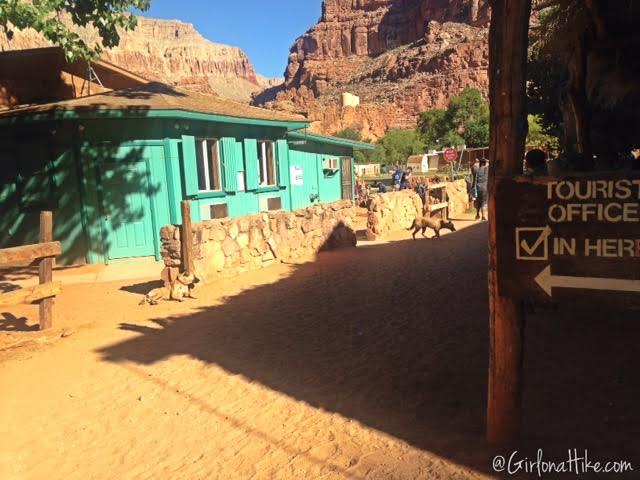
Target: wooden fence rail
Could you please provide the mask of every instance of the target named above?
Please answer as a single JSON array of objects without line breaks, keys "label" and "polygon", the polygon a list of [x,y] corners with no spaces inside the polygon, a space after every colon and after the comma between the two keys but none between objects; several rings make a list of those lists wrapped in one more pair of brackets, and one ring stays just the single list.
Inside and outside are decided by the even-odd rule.
[{"label": "wooden fence rail", "polygon": [[59,242],[48,242],[46,243],[42,243],[11,248],[1,249],[0,252],[0,265],[11,264],[35,260],[40,258],[55,257],[61,253],[61,246]]},{"label": "wooden fence rail", "polygon": [[10,306],[27,303],[39,302],[39,322],[41,331],[52,327],[52,310],[54,297],[61,292],[61,282],[52,282],[53,258],[61,254],[61,246],[59,242],[53,242],[53,232],[52,211],[43,211],[40,215],[40,243],[36,244],[4,249],[0,249],[0,265],[4,265],[29,261],[39,260],[39,285],[0,294],[0,306]]}]

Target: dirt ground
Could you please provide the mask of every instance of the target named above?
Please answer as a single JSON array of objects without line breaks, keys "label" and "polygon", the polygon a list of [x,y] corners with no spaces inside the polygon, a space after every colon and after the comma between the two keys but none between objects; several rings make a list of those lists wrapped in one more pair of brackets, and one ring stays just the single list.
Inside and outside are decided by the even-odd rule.
[{"label": "dirt ground", "polygon": [[[150,284],[121,282],[68,286],[57,300],[54,331],[32,332],[37,306],[0,313],[0,479],[465,479],[498,478],[491,468],[493,455],[518,451],[533,458],[541,447],[546,459],[565,460],[568,448],[589,449],[589,458],[627,460],[640,470],[640,425],[639,324],[636,316],[608,312],[542,309],[528,318],[526,346],[523,443],[509,447],[494,448],[484,442],[488,345],[486,274],[486,225],[461,221],[469,226],[440,240],[412,240],[405,232],[394,236],[393,241],[320,254],[315,263],[277,267],[200,288],[198,301],[138,307],[140,295]],[[637,478],[633,474],[608,477],[585,474],[579,478]],[[535,474],[511,478],[539,478]]]}]

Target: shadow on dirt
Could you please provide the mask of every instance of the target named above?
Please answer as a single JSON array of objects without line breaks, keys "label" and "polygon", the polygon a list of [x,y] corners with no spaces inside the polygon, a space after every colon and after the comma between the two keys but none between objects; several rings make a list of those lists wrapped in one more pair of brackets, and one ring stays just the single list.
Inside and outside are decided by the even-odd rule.
[{"label": "shadow on dirt", "polygon": [[31,325],[27,325],[27,317],[21,317],[19,318],[8,312],[0,313],[0,331],[15,332],[20,332],[39,331],[39,324]]},{"label": "shadow on dirt", "polygon": [[[259,286],[227,299],[223,305],[202,308],[193,314],[157,319],[152,327],[124,323],[121,328],[141,333],[135,338],[105,348],[100,352],[107,361],[149,364],[183,354],[244,376],[310,405],[351,418],[416,446],[483,472],[491,473],[491,458],[497,451],[484,442],[488,352],[486,224],[476,224],[439,240],[408,240],[320,254],[316,262],[297,266],[290,276],[270,285]],[[545,455],[563,459],[568,448],[593,448],[592,455],[631,459],[640,457],[633,433],[640,428],[640,413],[636,407],[640,386],[637,351],[640,329],[636,323],[596,316],[587,322],[586,317],[562,309],[558,312],[542,312],[529,320],[526,350],[525,433],[529,440],[517,447],[534,457],[537,447],[545,448]]]}]

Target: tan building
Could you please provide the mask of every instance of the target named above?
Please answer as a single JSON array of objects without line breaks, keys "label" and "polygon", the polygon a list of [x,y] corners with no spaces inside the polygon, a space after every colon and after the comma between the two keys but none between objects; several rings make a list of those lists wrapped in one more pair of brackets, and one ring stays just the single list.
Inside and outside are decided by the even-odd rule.
[{"label": "tan building", "polygon": [[431,153],[415,155],[410,156],[407,161],[407,167],[411,167],[414,172],[425,173],[432,171],[437,171],[439,163],[440,155],[438,152],[433,152]]},{"label": "tan building", "polygon": [[380,165],[375,163],[372,164],[356,164],[355,166],[356,174],[360,176],[362,175],[367,176],[380,176]]},{"label": "tan building", "polygon": [[360,103],[360,98],[357,96],[348,92],[344,92],[343,94],[342,92],[342,107],[357,107]]}]

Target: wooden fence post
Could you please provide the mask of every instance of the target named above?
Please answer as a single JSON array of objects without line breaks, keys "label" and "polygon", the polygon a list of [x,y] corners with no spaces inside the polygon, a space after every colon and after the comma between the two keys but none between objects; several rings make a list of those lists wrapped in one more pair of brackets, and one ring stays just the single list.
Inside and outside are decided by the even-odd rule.
[{"label": "wooden fence post", "polygon": [[182,200],[181,205],[182,222],[180,231],[181,237],[181,243],[182,265],[183,272],[190,274],[194,274],[193,251],[193,237],[190,208],[190,202],[187,200]]},{"label": "wooden fence post", "polygon": [[490,33],[490,103],[491,113],[489,199],[489,289],[490,311],[490,341],[487,416],[487,440],[492,443],[507,443],[516,439],[520,433],[523,347],[524,339],[524,317],[521,301],[501,296],[498,286],[500,246],[496,242],[498,229],[513,227],[504,224],[502,210],[514,207],[510,205],[499,205],[496,201],[496,190],[501,178],[521,173],[527,132],[526,99],[526,68],[531,0],[493,0]]},{"label": "wooden fence post", "polygon": [[[50,297],[40,301],[39,306],[39,318],[40,330],[51,328],[53,322],[52,313],[54,298]],[[53,220],[51,211],[42,211],[40,214],[40,230],[39,239],[40,243],[44,243],[53,241]],[[52,281],[53,257],[41,258],[39,265],[39,283],[44,284]]]}]

